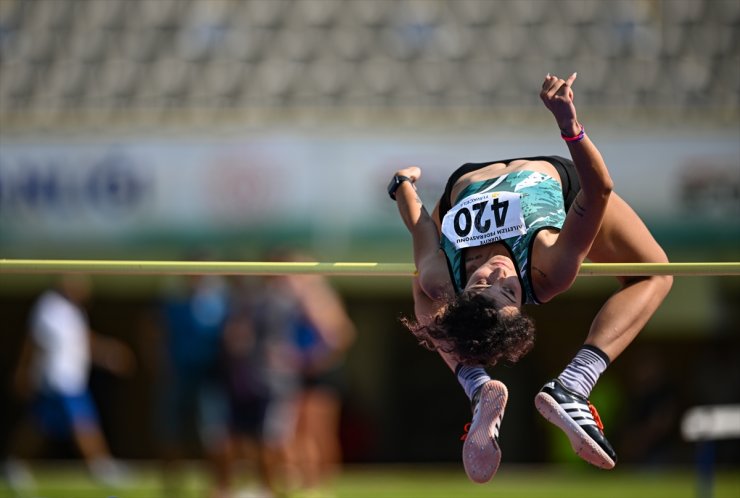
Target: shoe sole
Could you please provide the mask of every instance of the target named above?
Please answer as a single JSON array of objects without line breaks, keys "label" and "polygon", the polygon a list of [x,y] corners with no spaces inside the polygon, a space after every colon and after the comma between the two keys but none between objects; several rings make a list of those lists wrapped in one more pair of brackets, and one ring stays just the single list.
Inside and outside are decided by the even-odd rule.
[{"label": "shoe sole", "polygon": [[478,408],[478,416],[469,429],[463,446],[462,457],[465,470],[470,480],[477,483],[484,483],[489,481],[495,474],[500,464],[501,458],[501,452],[493,433],[495,420],[502,418],[508,397],[507,387],[499,381],[490,381],[483,385]]},{"label": "shoe sole", "polygon": [[560,428],[567,436],[575,453],[581,458],[587,462],[597,467],[608,470],[615,468],[615,463],[597,443],[569,416],[565,410],[560,407],[556,400],[546,393],[540,392],[535,398],[535,405],[540,414],[551,423]]}]

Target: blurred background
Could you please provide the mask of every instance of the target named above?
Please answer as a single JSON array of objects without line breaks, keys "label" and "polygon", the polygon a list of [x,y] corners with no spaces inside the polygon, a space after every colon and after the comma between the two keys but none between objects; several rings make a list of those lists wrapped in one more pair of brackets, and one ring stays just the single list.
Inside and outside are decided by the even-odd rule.
[{"label": "blurred background", "polygon": [[[322,261],[411,261],[410,240],[384,187],[395,169],[412,164],[421,166],[420,195],[427,205],[434,205],[450,172],[462,163],[541,154],[568,155],[554,122],[537,97],[544,74],[579,75],[574,87],[579,116],[606,159],[619,192],[639,212],[673,261],[740,261],[740,0],[0,0],[0,258],[263,260],[286,248]],[[459,463],[461,430],[471,415],[464,395],[438,357],[418,347],[397,319],[412,312],[409,279],[337,277],[329,281],[356,332],[335,365],[341,410],[336,427],[343,461],[353,463]],[[679,424],[685,409],[695,405],[740,402],[740,281],[737,277],[677,278],[670,296],[633,346],[610,368],[593,395],[622,462],[647,467],[684,465],[693,462],[695,447],[681,439]],[[172,278],[112,276],[91,278],[91,295],[84,308],[92,329],[127,346],[137,366],[124,378],[93,367],[89,383],[112,454],[124,460],[162,459],[158,410],[169,331],[162,306],[189,286]],[[516,367],[495,369],[512,393],[501,439],[506,461],[532,464],[568,461],[571,449],[535,415],[532,399],[543,382],[559,372],[581,343],[594,314],[616,286],[610,279],[588,278],[548,306],[531,310],[540,330],[536,349]],[[0,378],[3,382],[0,442],[8,455],[14,429],[26,409],[12,388],[36,298],[56,282],[53,276],[1,276],[0,281]],[[255,279],[225,279],[216,285],[228,308],[238,295],[259,299],[268,283]],[[737,470],[740,463],[740,444],[727,440],[717,445],[716,461]],[[183,458],[203,458],[206,451],[195,425],[185,430]],[[39,458],[70,458],[76,450],[66,447],[36,453]],[[18,452],[31,454],[29,442],[21,438]]]}]

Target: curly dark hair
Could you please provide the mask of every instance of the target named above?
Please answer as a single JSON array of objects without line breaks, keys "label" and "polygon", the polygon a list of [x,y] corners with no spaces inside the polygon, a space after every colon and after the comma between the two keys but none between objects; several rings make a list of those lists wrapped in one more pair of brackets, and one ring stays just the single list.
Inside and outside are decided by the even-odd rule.
[{"label": "curly dark hair", "polygon": [[514,364],[534,347],[535,329],[533,320],[522,313],[500,313],[487,298],[478,294],[463,293],[450,302],[442,314],[437,316],[431,324],[424,325],[402,318],[402,322],[414,335],[422,346],[434,351],[438,349],[453,356],[462,364],[492,366],[502,361]]}]

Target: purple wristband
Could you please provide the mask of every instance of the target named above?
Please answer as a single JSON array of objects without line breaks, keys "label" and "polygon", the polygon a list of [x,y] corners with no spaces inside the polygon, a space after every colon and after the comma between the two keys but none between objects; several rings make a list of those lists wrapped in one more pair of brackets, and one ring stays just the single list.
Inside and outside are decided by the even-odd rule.
[{"label": "purple wristband", "polygon": [[561,132],[561,137],[567,142],[576,142],[580,141],[584,138],[585,134],[585,128],[581,124],[581,129],[579,133],[575,136],[568,136]]}]

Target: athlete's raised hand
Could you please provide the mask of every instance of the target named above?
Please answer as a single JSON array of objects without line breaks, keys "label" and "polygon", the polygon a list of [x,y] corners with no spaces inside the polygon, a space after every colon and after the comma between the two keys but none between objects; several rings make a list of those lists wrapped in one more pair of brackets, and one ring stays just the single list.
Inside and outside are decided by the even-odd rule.
[{"label": "athlete's raised hand", "polygon": [[547,108],[551,111],[563,133],[569,136],[577,135],[580,131],[574,101],[574,95],[572,89],[572,85],[578,75],[574,72],[567,80],[548,74],[544,80],[540,94],[541,99]]}]

